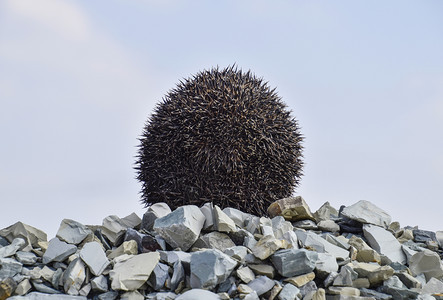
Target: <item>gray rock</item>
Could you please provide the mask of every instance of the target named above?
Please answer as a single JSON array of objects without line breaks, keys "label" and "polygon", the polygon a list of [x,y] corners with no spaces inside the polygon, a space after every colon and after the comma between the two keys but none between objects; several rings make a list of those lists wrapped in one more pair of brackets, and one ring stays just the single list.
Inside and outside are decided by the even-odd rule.
[{"label": "gray rock", "polygon": [[441,260],[438,254],[432,251],[425,249],[424,251],[416,253],[410,259],[409,263],[409,267],[413,275],[416,276],[420,274],[424,274],[426,276],[426,280],[429,281],[432,277],[439,278],[443,278],[443,265]]},{"label": "gray rock", "polygon": [[223,251],[227,248],[230,248],[235,246],[234,242],[231,239],[227,234],[216,231],[214,231],[206,234],[197,239],[198,240],[194,243],[193,247],[201,248],[216,249]]},{"label": "gray rock", "polygon": [[194,289],[187,291],[174,299],[179,300],[194,300],[198,299],[211,300],[220,300],[220,296],[212,292],[206,290],[200,289]]},{"label": "gray rock", "polygon": [[342,215],[350,219],[355,220],[364,224],[373,224],[385,228],[387,228],[391,222],[391,218],[390,215],[370,202],[365,200],[360,200],[360,201],[350,206],[343,208]]},{"label": "gray rock", "polygon": [[332,218],[337,218],[338,216],[338,212],[335,208],[331,206],[329,202],[326,202],[313,214],[315,219],[317,223],[324,220],[329,220]]},{"label": "gray rock", "polygon": [[243,266],[245,267],[239,267],[236,271],[237,277],[241,280],[246,283],[248,283],[254,279],[255,279],[255,275],[253,271],[247,266]]},{"label": "gray rock", "polygon": [[214,222],[215,224],[213,211],[214,209],[213,205],[211,202],[207,202],[209,203],[206,203],[201,207],[200,208],[201,211],[205,217],[205,221],[203,227],[204,230],[213,230],[214,228]]},{"label": "gray rock", "polygon": [[134,212],[129,215],[121,219],[122,223],[128,228],[132,228],[137,229],[140,227],[142,221],[139,216],[135,213]]},{"label": "gray rock", "polygon": [[35,254],[31,252],[19,251],[15,254],[17,261],[18,261],[24,265],[32,265],[36,263],[38,258]]},{"label": "gray rock", "polygon": [[293,232],[293,226],[290,222],[285,220],[284,217],[280,216],[275,216],[277,217],[272,218],[272,228],[274,236],[278,239],[284,239],[284,235],[288,232]]},{"label": "gray rock", "polygon": [[418,292],[406,289],[401,289],[392,287],[384,286],[380,286],[377,290],[383,293],[388,294],[392,296],[392,299],[396,300],[417,299],[417,298],[419,294]]},{"label": "gray rock", "polygon": [[296,233],[299,240],[304,246],[308,246],[314,248],[317,252],[326,253],[333,255],[336,259],[343,260],[347,259],[349,256],[349,251],[348,251],[329,242],[320,236],[314,233],[300,230],[296,230]]},{"label": "gray rock", "polygon": [[318,221],[317,227],[318,225],[319,230],[330,232],[337,232],[340,230],[340,226],[337,224],[332,220],[323,220],[319,222]]},{"label": "gray rock", "polygon": [[361,288],[360,291],[360,295],[363,296],[370,297],[374,297],[375,299],[384,300],[388,300],[392,299],[392,296],[388,294],[383,293],[373,290],[365,288]]},{"label": "gray rock", "polygon": [[314,221],[310,220],[302,220],[293,223],[293,226],[300,229],[309,230],[316,230],[318,229],[317,225]]},{"label": "gray rock", "polygon": [[108,283],[107,278],[103,275],[99,275],[101,276],[96,277],[91,280],[91,287],[94,292],[103,292],[101,293],[108,291]]},{"label": "gray rock", "polygon": [[250,288],[256,292],[258,296],[260,296],[265,293],[271,290],[275,284],[274,280],[271,279],[266,276],[258,276],[247,284]]},{"label": "gray rock", "polygon": [[250,215],[245,220],[245,229],[252,234],[258,233],[259,232],[260,224],[260,218],[256,216]]},{"label": "gray rock", "polygon": [[311,212],[309,207],[305,201],[300,195],[295,197],[284,198],[274,202],[269,206],[267,211],[271,218],[277,216],[283,216],[287,220],[292,221],[296,221],[308,219],[313,221],[315,220]]},{"label": "gray rock", "polygon": [[284,245],[283,240],[277,239],[272,235],[266,235],[261,238],[254,246],[251,250],[254,255],[255,256],[260,259],[263,260],[267,258],[273,254],[279,249],[284,247]]},{"label": "gray rock", "polygon": [[22,248],[24,248],[26,244],[25,240],[22,238],[15,238],[11,243],[11,244],[0,248],[0,258],[4,258],[12,256],[16,254],[16,252]]},{"label": "gray rock", "polygon": [[402,249],[401,245],[392,233],[385,229],[374,225],[368,224],[363,225],[363,231],[364,235],[367,240],[369,245],[375,250],[379,253],[389,258],[393,262],[406,263],[406,257]]},{"label": "gray rock", "polygon": [[147,231],[151,231],[153,228],[154,223],[156,219],[163,217],[172,212],[170,208],[166,203],[162,202],[159,203],[156,203],[149,206],[142,219],[141,228]]},{"label": "gray rock", "polygon": [[140,292],[136,291],[131,291],[133,292],[127,292],[120,295],[120,300],[144,300],[145,298]]},{"label": "gray rock", "polygon": [[414,229],[413,232],[414,237],[414,241],[418,243],[425,243],[429,241],[433,241],[437,242],[438,241],[435,232],[417,229]]},{"label": "gray rock", "polygon": [[34,281],[32,281],[32,284],[37,291],[42,293],[49,294],[61,294],[62,292],[46,285],[40,282]]},{"label": "gray rock", "polygon": [[82,224],[73,220],[69,219],[63,219],[56,235],[57,238],[70,244],[74,244],[76,245],[82,242],[88,235],[92,234],[92,231]]},{"label": "gray rock", "polygon": [[393,275],[393,276],[384,281],[383,284],[385,286],[397,288],[402,289],[407,289],[407,288],[399,278],[395,275]]},{"label": "gray rock", "polygon": [[57,262],[62,262],[71,255],[75,253],[77,249],[78,248],[74,245],[61,241],[57,238],[54,238],[49,241],[48,247],[43,256],[42,260],[44,264],[47,264],[54,261]]},{"label": "gray rock", "polygon": [[190,272],[190,286],[193,288],[205,288],[209,289],[213,288],[218,284],[226,280],[238,263],[227,255],[216,249],[210,249],[208,250],[194,252],[191,257]]},{"label": "gray rock", "polygon": [[173,269],[173,274],[171,278],[170,285],[170,289],[174,291],[175,290],[176,290],[180,283],[181,282],[185,279],[185,272],[182,264],[180,261],[176,261],[174,264]]},{"label": "gray rock", "polygon": [[156,220],[153,228],[166,242],[174,248],[179,248],[184,251],[188,250],[195,242],[197,240],[204,223],[205,217],[198,207],[194,205],[187,205],[178,208],[171,213],[163,217]]},{"label": "gray rock", "polygon": [[39,248],[38,242],[47,241],[47,235],[42,231],[36,228],[21,222],[18,222],[8,227],[0,230],[0,236],[5,238],[11,243],[15,238],[19,237],[24,239],[27,245],[21,250],[25,251],[29,251],[33,248]]},{"label": "gray rock", "polygon": [[334,286],[345,286],[352,287],[353,281],[357,279],[358,277],[358,273],[354,271],[352,267],[348,265],[344,265],[346,266],[341,267],[340,271],[335,279],[333,283]]},{"label": "gray rock", "polygon": [[149,278],[148,282],[151,287],[155,290],[159,290],[165,287],[165,282],[168,280],[169,276],[169,266],[160,262],[155,266],[155,267]]},{"label": "gray rock", "polygon": [[271,260],[272,263],[280,275],[286,277],[291,277],[303,274],[309,273],[315,269],[316,262],[318,259],[318,255],[316,252],[303,249],[284,249],[276,252],[272,255]]},{"label": "gray rock", "polygon": [[294,231],[289,231],[284,233],[282,239],[286,241],[288,245],[291,245],[287,248],[291,248],[297,249],[299,248],[297,235],[296,234]]},{"label": "gray rock", "polygon": [[148,279],[150,275],[159,261],[160,257],[159,252],[152,252],[148,253],[145,253],[133,256],[129,256],[125,260],[116,262],[113,269],[111,270],[109,275],[111,280],[111,289],[116,290],[131,291],[136,290],[142,286]]},{"label": "gray rock", "polygon": [[98,276],[103,272],[110,263],[106,256],[106,255],[101,245],[97,242],[89,242],[84,245],[80,252],[80,256],[82,260],[86,263],[90,270],[93,275]]},{"label": "gray rock", "polygon": [[97,296],[97,299],[100,300],[116,300],[118,298],[119,294],[118,292],[114,291],[110,291],[106,292]]},{"label": "gray rock", "polygon": [[5,279],[9,277],[13,277],[18,274],[22,271],[22,264],[11,258],[0,258],[0,281]]},{"label": "gray rock", "polygon": [[439,294],[443,293],[443,282],[435,278],[430,278],[428,282],[424,285],[421,291],[421,293],[428,294]]},{"label": "gray rock", "polygon": [[63,284],[64,290],[67,294],[72,295],[78,295],[83,283],[86,278],[86,271],[85,266],[83,262],[79,257],[70,263],[68,267],[65,271],[63,275]]},{"label": "gray rock", "polygon": [[284,285],[282,289],[278,295],[278,299],[281,300],[290,300],[301,299],[301,296],[300,289],[294,285],[290,283],[288,283]]},{"label": "gray rock", "polygon": [[338,266],[336,259],[333,255],[326,253],[318,253],[318,258],[316,262],[315,263],[316,275],[322,278],[326,278],[331,272],[337,272],[339,267]]},{"label": "gray rock", "polygon": [[86,300],[88,299],[84,296],[77,296],[58,294],[48,294],[37,292],[32,292],[24,296],[17,296],[9,297],[8,300]]},{"label": "gray rock", "polygon": [[239,261],[244,261],[245,258],[248,253],[248,249],[244,246],[234,246],[232,247],[227,248],[223,251],[222,249],[218,249],[220,250],[231,257]]},{"label": "gray rock", "polygon": [[181,251],[157,251],[160,255],[160,259],[164,262],[165,262],[171,266],[173,266],[177,260],[181,261],[186,269],[189,269],[192,254],[187,252]]},{"label": "gray rock", "polygon": [[123,240],[125,234],[128,227],[126,223],[116,215],[112,215],[103,219],[101,232],[109,241],[113,246],[119,246]]}]

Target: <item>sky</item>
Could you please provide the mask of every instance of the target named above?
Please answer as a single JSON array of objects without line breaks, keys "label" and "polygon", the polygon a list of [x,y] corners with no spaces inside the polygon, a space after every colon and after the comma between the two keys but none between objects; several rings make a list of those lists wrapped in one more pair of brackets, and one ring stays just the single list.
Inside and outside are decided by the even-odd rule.
[{"label": "sky", "polygon": [[328,0],[280,1],[196,1],[164,0],[160,1],[88,0],[2,0],[0,8],[0,229],[20,221],[45,231],[52,239],[64,217],[85,224],[100,224],[107,215],[125,216],[135,212],[141,217],[145,211],[140,199],[141,184],[137,181],[134,166],[140,137],[144,126],[155,106],[179,81],[203,70],[235,64],[242,70],[250,70],[276,90],[298,121],[304,136],[304,176],[294,195],[302,195],[313,212],[328,200],[336,208],[366,199],[386,211],[402,226],[417,226],[422,230],[443,231],[443,2],[438,0],[413,1],[405,0],[382,1]]}]

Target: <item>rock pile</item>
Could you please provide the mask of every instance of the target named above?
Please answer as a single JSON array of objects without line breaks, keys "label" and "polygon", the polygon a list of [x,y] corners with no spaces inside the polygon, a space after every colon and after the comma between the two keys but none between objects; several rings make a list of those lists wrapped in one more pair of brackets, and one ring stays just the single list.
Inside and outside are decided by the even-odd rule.
[{"label": "rock pile", "polygon": [[0,230],[0,299],[98,299],[102,300],[121,299],[178,299],[276,299],[280,300],[301,299],[310,300],[333,299],[351,300],[390,299],[443,299],[443,267],[442,258],[443,232],[432,232],[410,227],[401,228],[398,222],[392,222],[388,214],[368,201],[360,201],[338,211],[327,202],[313,214],[301,196],[277,200],[268,209],[269,217],[257,217],[232,208],[221,209],[208,203],[201,207],[190,205],[180,207],[172,212],[165,203],[151,205],[141,220],[135,213],[123,218],[111,216],[104,219],[101,226],[86,226],[70,219],[63,220],[55,237],[48,241],[45,232],[20,222]]}]

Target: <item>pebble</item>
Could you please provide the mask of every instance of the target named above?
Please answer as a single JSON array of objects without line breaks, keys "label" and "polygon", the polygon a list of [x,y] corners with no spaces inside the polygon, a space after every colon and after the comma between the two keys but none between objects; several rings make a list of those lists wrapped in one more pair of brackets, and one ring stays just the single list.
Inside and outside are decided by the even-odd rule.
[{"label": "pebble", "polygon": [[410,227],[402,228],[398,222],[390,222],[390,216],[367,201],[361,201],[341,209],[341,214],[327,202],[313,214],[302,197],[292,197],[275,201],[270,208],[270,217],[254,216],[233,208],[222,209],[209,203],[200,208],[190,205],[182,206],[171,212],[166,204],[152,205],[141,219],[134,213],[125,217],[109,216],[98,226],[86,226],[69,219],[63,219],[56,236],[48,242],[43,232],[29,225],[19,222],[0,231],[0,300],[3,294],[12,299],[89,299],[100,300],[123,299],[133,300],[152,299],[298,299],[311,300],[344,299],[366,300],[381,299],[417,299],[422,300],[443,299],[443,267],[441,258],[443,231],[432,232]]}]

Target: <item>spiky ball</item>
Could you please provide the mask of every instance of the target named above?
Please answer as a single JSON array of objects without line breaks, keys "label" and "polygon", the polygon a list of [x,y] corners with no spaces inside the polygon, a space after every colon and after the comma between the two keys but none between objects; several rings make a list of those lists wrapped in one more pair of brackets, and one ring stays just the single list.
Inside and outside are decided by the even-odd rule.
[{"label": "spiky ball", "polygon": [[243,72],[235,67],[229,67],[222,70],[216,68],[198,73],[191,78],[181,81],[175,89],[171,90],[157,106],[144,128],[136,164],[138,179],[142,184],[142,201],[146,206],[159,202],[165,202],[173,209],[183,205],[192,204],[200,206],[206,202],[211,202],[222,207],[234,207],[243,211],[259,215],[265,214],[269,204],[278,199],[290,196],[299,182],[302,172],[302,137],[297,123],[275,91],[270,89],[266,83],[249,72]]}]

